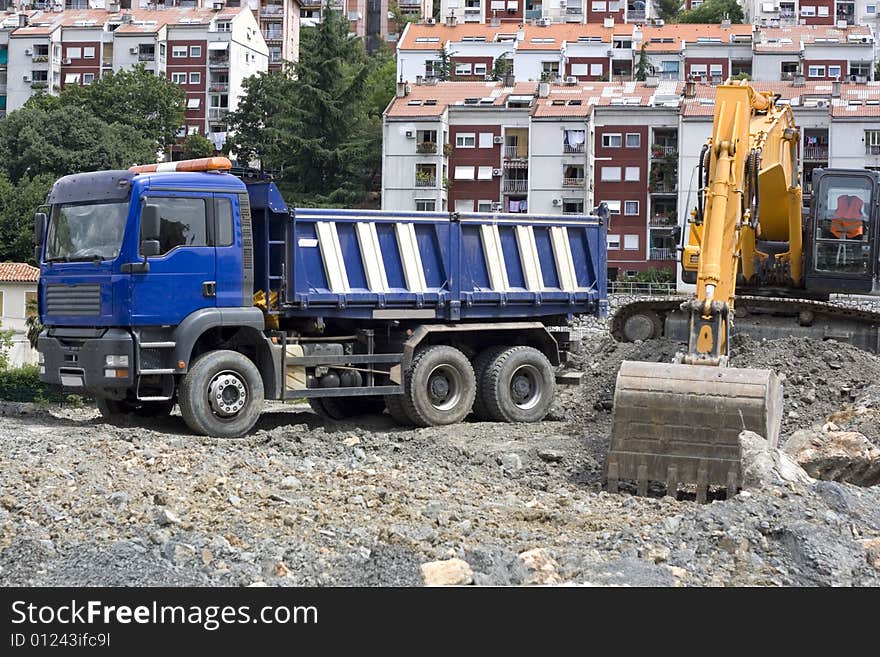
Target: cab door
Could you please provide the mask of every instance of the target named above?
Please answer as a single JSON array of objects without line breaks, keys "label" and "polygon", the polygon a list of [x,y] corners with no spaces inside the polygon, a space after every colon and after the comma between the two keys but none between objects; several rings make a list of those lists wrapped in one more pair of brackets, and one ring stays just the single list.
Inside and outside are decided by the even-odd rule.
[{"label": "cab door", "polygon": [[160,218],[159,254],[148,258],[148,271],[131,274],[132,304],[132,325],[175,325],[194,311],[216,306],[216,263],[215,250],[211,243],[209,227],[213,220],[213,200],[211,194],[165,193],[151,192],[141,203],[158,206]]},{"label": "cab door", "polygon": [[[213,197],[213,222],[208,224],[211,240],[215,246],[216,262],[216,282],[217,294],[216,303],[218,307],[248,307],[252,305],[252,290],[248,291],[246,283],[249,279],[249,271],[243,257],[245,250],[242,242],[244,237],[242,225],[245,220],[249,221],[249,217],[245,216],[240,207],[240,200],[238,194],[215,193]],[[241,221],[234,221],[237,216]]]}]

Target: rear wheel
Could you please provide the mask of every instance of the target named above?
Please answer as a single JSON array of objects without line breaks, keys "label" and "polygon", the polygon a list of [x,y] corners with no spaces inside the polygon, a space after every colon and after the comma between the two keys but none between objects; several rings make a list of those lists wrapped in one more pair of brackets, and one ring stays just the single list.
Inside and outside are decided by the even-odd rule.
[{"label": "rear wheel", "polygon": [[485,382],[491,365],[499,355],[510,347],[505,346],[493,346],[487,348],[480,352],[475,360],[473,365],[477,384],[477,388],[472,411],[475,416],[481,420],[490,420],[492,419],[487,410],[484,400],[484,390],[486,386]]},{"label": "rear wheel", "polygon": [[545,355],[533,347],[517,346],[503,351],[491,364],[481,384],[486,411],[490,419],[498,421],[517,422],[535,422],[543,419],[549,411],[555,392],[555,379],[552,366]]},{"label": "rear wheel", "polygon": [[662,333],[662,323],[659,316],[656,312],[649,310],[643,310],[635,312],[625,319],[622,327],[624,336],[627,341],[634,342],[638,340],[647,340],[661,337]]},{"label": "rear wheel", "polygon": [[403,409],[411,422],[419,427],[453,424],[462,421],[470,412],[474,402],[476,385],[474,371],[466,355],[456,348],[444,345],[427,346],[417,353],[407,374],[403,399]]},{"label": "rear wheel", "polygon": [[126,416],[134,416],[148,418],[159,418],[168,416],[173,409],[175,401],[171,400],[163,401],[142,401],[98,399],[95,404],[105,420],[111,421],[115,418]]},{"label": "rear wheel", "polygon": [[253,362],[240,353],[229,350],[219,350],[207,353],[197,358],[181,382],[179,396],[181,413],[188,426],[197,433],[219,437],[239,437],[246,433],[254,426],[261,412],[264,392],[261,376]]}]

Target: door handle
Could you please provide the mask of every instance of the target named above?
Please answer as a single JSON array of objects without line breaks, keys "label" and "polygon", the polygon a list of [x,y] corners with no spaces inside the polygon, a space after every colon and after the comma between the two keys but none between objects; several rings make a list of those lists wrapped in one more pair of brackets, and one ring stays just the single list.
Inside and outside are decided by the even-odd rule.
[{"label": "door handle", "polygon": [[216,297],[216,281],[206,281],[202,283],[202,293],[204,297],[211,298]]}]

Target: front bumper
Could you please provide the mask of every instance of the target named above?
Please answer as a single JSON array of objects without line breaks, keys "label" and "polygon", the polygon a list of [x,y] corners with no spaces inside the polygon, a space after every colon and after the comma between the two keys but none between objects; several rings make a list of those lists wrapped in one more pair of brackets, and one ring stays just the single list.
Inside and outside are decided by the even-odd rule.
[{"label": "front bumper", "polygon": [[[134,341],[130,333],[122,329],[47,328],[43,331],[38,340],[38,349],[42,358],[40,374],[41,382],[73,391],[123,391],[134,384]],[[122,368],[104,367],[107,355],[124,355],[128,357],[129,366],[122,377],[118,376]],[[108,377],[107,370],[112,370],[114,376]]]}]

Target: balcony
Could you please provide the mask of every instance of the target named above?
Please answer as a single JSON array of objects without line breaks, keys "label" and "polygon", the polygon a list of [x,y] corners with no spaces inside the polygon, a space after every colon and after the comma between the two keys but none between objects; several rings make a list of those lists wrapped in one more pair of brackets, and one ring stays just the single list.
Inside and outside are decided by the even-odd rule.
[{"label": "balcony", "polygon": [[650,248],[649,260],[676,260],[676,249],[672,248]]},{"label": "balcony", "polygon": [[36,80],[32,81],[30,85],[32,89],[36,90],[47,89],[48,87],[48,80]]},{"label": "balcony", "polygon": [[283,40],[283,33],[280,31],[267,31],[262,34],[264,34],[264,38],[267,42],[272,41],[279,41]]},{"label": "balcony", "polygon": [[880,144],[866,144],[866,155],[876,156],[880,155]]},{"label": "balcony", "polygon": [[575,177],[573,178],[563,178],[562,183],[562,187],[570,188],[583,187],[585,183],[585,178],[581,177]]},{"label": "balcony", "polygon": [[436,187],[437,182],[436,177],[433,176],[417,175],[415,182],[415,187],[421,188]]},{"label": "balcony", "polygon": [[801,75],[798,71],[782,71],[780,74],[780,81],[794,81],[795,77]]},{"label": "balcony", "polygon": [[224,57],[214,57],[212,56],[209,61],[209,69],[229,69],[229,60],[228,56]]},{"label": "balcony", "polygon": [[528,190],[528,179],[504,179],[502,187],[504,193],[526,193]]},{"label": "balcony", "polygon": [[212,120],[219,120],[225,118],[229,111],[228,107],[210,107],[208,117]]},{"label": "balcony", "polygon": [[138,62],[150,62],[155,61],[155,52],[144,52],[138,54]]},{"label": "balcony", "polygon": [[828,160],[828,146],[818,145],[820,146],[804,146],[804,160]]},{"label": "balcony", "polygon": [[627,10],[626,19],[628,23],[640,22],[642,23],[646,21],[646,10]]},{"label": "balcony", "polygon": [[102,62],[101,67],[104,69],[112,69],[112,58],[108,58],[106,59],[102,59]]},{"label": "balcony", "polygon": [[416,152],[419,154],[437,154],[437,144],[433,142],[424,141],[416,144]]},{"label": "balcony", "polygon": [[677,155],[677,146],[675,145],[653,144],[651,151],[652,157],[658,159]]},{"label": "balcony", "polygon": [[35,63],[48,63],[49,59],[48,55],[34,55],[31,60]]},{"label": "balcony", "polygon": [[228,92],[229,88],[228,82],[211,82],[209,85],[209,91],[212,92],[224,93]]},{"label": "balcony", "polygon": [[265,5],[260,8],[260,16],[266,16],[283,15],[283,5]]},{"label": "balcony", "polygon": [[563,154],[581,154],[585,152],[585,144],[582,143],[577,145],[563,144]]},{"label": "balcony", "polygon": [[537,19],[541,19],[543,13],[541,7],[536,9],[530,9],[525,11],[525,19],[528,20]]},{"label": "balcony", "polygon": [[659,228],[672,229],[676,224],[676,217],[664,214],[657,214],[649,218],[649,228]]},{"label": "balcony", "polygon": [[664,181],[656,181],[651,183],[648,189],[651,194],[672,194],[676,192],[677,186],[676,182]]}]

